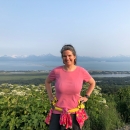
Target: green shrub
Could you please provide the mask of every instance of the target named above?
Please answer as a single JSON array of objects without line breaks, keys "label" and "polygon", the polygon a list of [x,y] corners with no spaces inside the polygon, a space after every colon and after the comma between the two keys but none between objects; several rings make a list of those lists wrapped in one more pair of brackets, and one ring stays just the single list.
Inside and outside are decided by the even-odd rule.
[{"label": "green shrub", "polygon": [[123,87],[119,89],[115,97],[115,101],[117,102],[117,107],[118,113],[119,111],[124,122],[129,123],[130,123],[130,87]]},{"label": "green shrub", "polygon": [[4,95],[1,95],[0,102],[0,122],[1,122],[0,126],[0,130],[42,130],[46,130],[47,128],[44,122],[46,116],[48,112],[50,106],[49,105],[49,101],[47,100],[47,96],[44,90],[44,86],[33,86],[35,85],[29,86],[23,86],[18,85],[10,87],[9,86],[10,91],[9,92],[11,93],[5,93],[4,88],[3,91]]},{"label": "green shrub", "polygon": [[[45,86],[43,85],[37,85],[39,86],[31,85],[25,85],[23,86],[15,84],[14,85],[10,84],[1,84],[0,87],[0,130],[46,130],[48,129],[44,121],[47,114],[50,108],[50,104],[49,103],[47,94],[45,90]],[[122,124],[121,119],[116,109],[116,104],[114,100],[113,96],[102,95],[100,87],[96,86],[90,98],[85,105],[86,110],[89,116],[89,118],[85,123],[83,130],[113,130],[120,127]],[[81,95],[85,95],[88,86],[86,83],[83,87],[83,89]],[[53,92],[55,92],[54,89]]]},{"label": "green shrub", "polygon": [[[113,99],[109,102],[110,101],[106,102],[108,101],[102,96],[101,91],[101,87],[100,89],[97,85],[93,92],[90,98],[87,102],[88,103],[85,103],[87,114],[88,112],[89,118],[85,123],[84,128],[84,130],[86,129],[93,130],[113,130],[122,126],[122,122],[119,114],[116,110],[116,105],[114,99]],[[87,88],[87,85],[84,85],[84,88],[82,94],[84,95],[85,92]]]}]

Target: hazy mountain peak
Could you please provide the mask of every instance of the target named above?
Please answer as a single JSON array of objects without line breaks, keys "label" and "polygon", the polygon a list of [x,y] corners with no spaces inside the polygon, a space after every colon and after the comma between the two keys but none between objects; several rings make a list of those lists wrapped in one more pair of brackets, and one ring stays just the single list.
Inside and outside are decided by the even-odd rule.
[{"label": "hazy mountain peak", "polygon": [[28,56],[26,55],[13,55],[9,57],[13,58],[26,58]]},{"label": "hazy mountain peak", "polygon": [[[36,61],[61,61],[61,57],[59,56],[55,56],[49,53],[48,54],[40,55],[39,56],[35,55],[28,55],[30,56],[24,55],[22,55],[18,56],[20,55],[15,55],[9,56],[5,55],[0,57],[0,61],[33,61],[31,62]],[[100,61],[113,62],[130,62],[130,56],[126,56],[120,55],[119,56],[105,57],[95,57],[81,56],[77,56],[78,61],[82,62],[87,61],[85,62],[93,61],[97,61],[102,62]]]},{"label": "hazy mountain peak", "polygon": [[49,53],[44,56],[55,56]]}]

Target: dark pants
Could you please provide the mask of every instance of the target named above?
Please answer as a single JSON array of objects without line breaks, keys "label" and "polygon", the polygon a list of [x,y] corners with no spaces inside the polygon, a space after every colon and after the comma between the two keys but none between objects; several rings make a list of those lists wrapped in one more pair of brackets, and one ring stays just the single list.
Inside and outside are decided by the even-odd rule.
[{"label": "dark pants", "polygon": [[[51,120],[49,128],[49,130],[66,130],[65,127],[60,125],[59,122],[60,118],[60,114],[52,114]],[[75,114],[71,114],[72,120],[72,129],[66,129],[69,130],[81,130],[78,123],[76,119],[76,115]]]}]

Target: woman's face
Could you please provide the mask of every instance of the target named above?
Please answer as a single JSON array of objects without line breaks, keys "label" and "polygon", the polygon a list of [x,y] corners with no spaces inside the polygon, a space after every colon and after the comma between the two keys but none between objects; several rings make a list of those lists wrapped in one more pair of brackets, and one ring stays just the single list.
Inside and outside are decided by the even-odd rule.
[{"label": "woman's face", "polygon": [[73,55],[72,51],[68,50],[64,50],[66,51],[63,51],[62,60],[63,58],[63,63],[68,66],[73,65],[74,65],[74,61],[76,58],[77,57]]}]

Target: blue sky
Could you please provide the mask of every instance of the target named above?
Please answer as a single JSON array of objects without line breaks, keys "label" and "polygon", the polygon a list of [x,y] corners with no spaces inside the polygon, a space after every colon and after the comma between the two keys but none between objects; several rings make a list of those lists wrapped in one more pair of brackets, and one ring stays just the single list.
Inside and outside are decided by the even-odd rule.
[{"label": "blue sky", "polygon": [[1,0],[0,3],[0,56],[5,55],[39,55],[46,54],[50,53],[57,56],[60,56],[60,51],[61,47],[65,44],[72,44],[76,49],[78,55],[83,56],[100,57],[107,56],[126,55],[130,55],[130,0],[37,0]]}]

